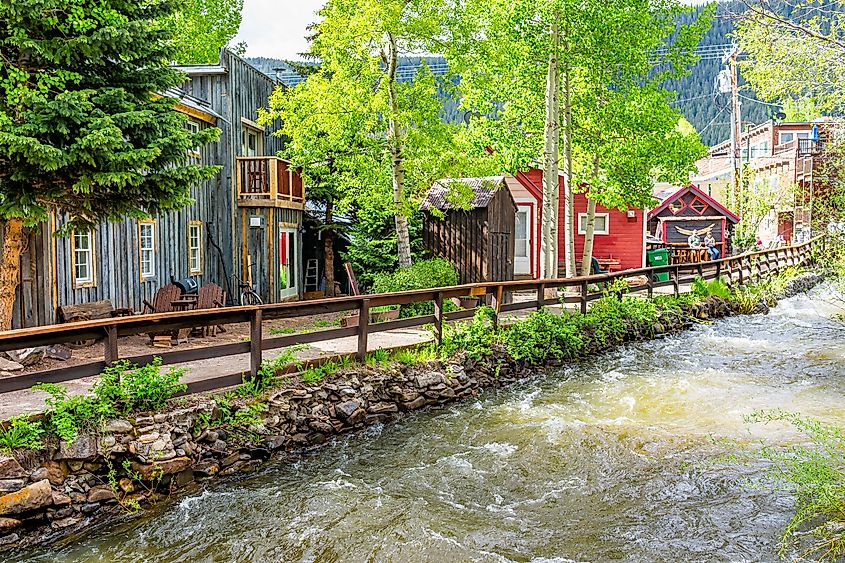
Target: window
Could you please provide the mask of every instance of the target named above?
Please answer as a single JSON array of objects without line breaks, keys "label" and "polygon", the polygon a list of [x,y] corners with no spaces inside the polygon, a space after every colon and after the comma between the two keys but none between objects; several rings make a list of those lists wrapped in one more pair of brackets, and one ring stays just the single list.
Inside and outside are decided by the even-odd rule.
[{"label": "window", "polygon": [[198,221],[191,221],[189,225],[189,269],[191,274],[200,274],[202,271],[202,223]]},{"label": "window", "polygon": [[768,140],[756,144],[751,146],[751,158],[767,156],[769,151],[769,144]]},{"label": "window", "polygon": [[698,214],[702,215],[708,208],[707,204],[700,199],[696,197],[688,206]]},{"label": "window", "polygon": [[524,258],[528,257],[529,249],[528,225],[529,217],[529,209],[519,209],[516,214],[515,233],[515,257],[520,258]]},{"label": "window", "polygon": [[[194,135],[199,133],[201,128],[200,124],[197,120],[190,119],[186,121],[186,127],[190,133]],[[199,160],[201,157],[200,146],[196,146],[188,149],[187,154],[190,159]]]},{"label": "window", "polygon": [[75,287],[91,287],[94,283],[94,266],[93,237],[91,230],[83,232],[74,232],[72,235],[72,247],[73,267],[74,283]]},{"label": "window", "polygon": [[147,279],[155,277],[155,223],[151,221],[139,222],[140,271],[142,279]]},{"label": "window", "polygon": [[782,132],[780,133],[779,134],[779,144],[789,143],[789,142],[793,141],[794,137],[794,133],[790,132]]},{"label": "window", "polygon": [[246,126],[242,130],[242,155],[247,157],[254,156],[262,156],[264,151],[263,142],[263,132],[259,130]]},{"label": "window", "polygon": [[[594,235],[605,235],[609,234],[609,213],[596,213],[595,218]],[[586,235],[587,217],[587,213],[579,213],[578,218],[578,233],[582,235]]]}]

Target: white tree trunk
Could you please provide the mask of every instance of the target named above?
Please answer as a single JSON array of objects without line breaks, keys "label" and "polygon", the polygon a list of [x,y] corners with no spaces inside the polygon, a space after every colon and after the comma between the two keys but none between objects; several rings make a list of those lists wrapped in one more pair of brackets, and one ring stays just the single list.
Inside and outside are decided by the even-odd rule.
[{"label": "white tree trunk", "polygon": [[565,273],[566,277],[574,277],[576,272],[576,265],[574,241],[574,212],[572,184],[573,180],[572,165],[572,134],[571,127],[572,121],[571,100],[570,70],[567,62],[564,68],[563,77],[564,105],[563,145],[565,189],[564,194],[564,245]]},{"label": "white tree trunk", "polygon": [[405,205],[404,196],[404,187],[405,173],[402,140],[397,119],[399,111],[396,84],[396,77],[398,58],[396,37],[388,32],[387,36],[388,52],[386,57],[387,61],[387,76],[388,98],[390,109],[390,114],[388,118],[388,127],[387,138],[391,161],[393,192],[395,209],[394,213],[399,264],[400,267],[407,267],[412,265],[410,238],[407,218],[403,213]]},{"label": "white tree trunk", "polygon": [[543,200],[541,224],[542,225],[540,275],[541,279],[557,277],[557,236],[559,177],[559,48],[560,41],[559,27],[556,19],[551,27],[552,41],[552,50],[549,57],[548,65],[546,99],[546,119],[544,131],[543,176]]},{"label": "white tree trunk", "polygon": [[[587,202],[586,218],[584,247],[582,255],[580,275],[585,276],[590,275],[595,236],[596,203],[594,199],[588,197]],[[597,178],[599,173],[599,157],[596,155],[593,162],[593,178]]]}]

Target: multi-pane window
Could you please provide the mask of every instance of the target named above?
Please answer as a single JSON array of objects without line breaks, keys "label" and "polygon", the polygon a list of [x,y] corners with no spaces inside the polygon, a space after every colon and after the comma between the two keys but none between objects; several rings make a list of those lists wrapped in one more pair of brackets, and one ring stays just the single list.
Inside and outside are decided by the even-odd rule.
[{"label": "multi-pane window", "polygon": [[139,241],[141,278],[151,278],[155,276],[155,223],[151,221],[139,222]]},{"label": "multi-pane window", "polygon": [[[595,235],[605,235],[609,233],[609,214],[605,213],[595,213],[594,232]],[[578,228],[579,234],[586,234],[587,222],[587,213],[580,213],[578,217]]]},{"label": "multi-pane window", "polygon": [[[197,121],[190,119],[186,121],[186,128],[194,135],[199,133],[201,128],[200,123]],[[196,146],[191,148],[187,150],[188,157],[195,160],[199,160],[201,157],[200,146]]]},{"label": "multi-pane window", "polygon": [[249,157],[263,155],[263,133],[259,130],[246,126],[244,126],[242,130],[242,155]]},{"label": "multi-pane window", "polygon": [[191,274],[200,274],[202,270],[202,223],[198,221],[192,221],[189,225],[189,268]]},{"label": "multi-pane window", "polygon": [[76,286],[81,286],[93,284],[94,280],[94,267],[93,238],[91,230],[90,231],[74,232],[72,239],[73,243],[74,275],[74,282]]}]

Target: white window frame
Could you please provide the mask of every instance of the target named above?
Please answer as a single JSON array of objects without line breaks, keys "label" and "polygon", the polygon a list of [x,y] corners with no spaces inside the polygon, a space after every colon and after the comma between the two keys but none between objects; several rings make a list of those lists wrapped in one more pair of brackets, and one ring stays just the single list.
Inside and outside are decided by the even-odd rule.
[{"label": "white window frame", "polygon": [[[264,131],[245,123],[242,126],[242,156],[253,157],[257,157],[264,156]],[[255,154],[250,154],[248,146],[248,140],[250,135],[254,135],[256,140],[255,145]]]},{"label": "white window frame", "polygon": [[[188,251],[189,271],[191,275],[198,275],[202,273],[203,267],[202,237],[203,225],[201,221],[190,221],[188,228]],[[194,233],[196,233],[196,241],[194,241]]]},{"label": "white window frame", "polygon": [[[601,230],[597,228],[594,229],[594,235],[609,235],[609,213],[596,213],[595,216],[596,220],[603,216],[605,228]],[[578,235],[586,235],[586,229],[587,213],[578,213]]]},{"label": "white window frame", "polygon": [[[154,220],[146,220],[144,221],[139,221],[138,228],[139,266],[140,276],[143,281],[156,278],[156,224]],[[149,227],[149,236],[146,236],[144,232]],[[148,259],[144,257],[148,254]]]},{"label": "white window frame", "polygon": [[[194,119],[186,119],[186,128],[190,131],[192,135],[198,134],[201,130],[201,126],[200,122]],[[190,159],[200,160],[202,155],[199,145],[188,149],[187,154]]]},{"label": "white window frame", "polygon": [[[74,288],[94,287],[96,278],[95,273],[94,235],[92,230],[81,232],[74,231],[71,235],[71,244],[72,272]],[[87,275],[83,276],[78,276],[78,268],[81,263],[79,258],[83,256],[86,257],[84,262],[87,268]],[[78,244],[77,237],[86,237],[88,242],[87,248],[80,248]]]},{"label": "white window frame", "polygon": [[[525,239],[525,255],[519,255],[515,253],[515,258],[526,259],[530,259],[531,255],[531,226],[530,222],[531,218],[531,208],[527,206],[518,206],[516,213],[517,217],[522,213],[525,217]],[[517,241],[516,229],[514,235],[514,240]]]},{"label": "white window frame", "polygon": [[[786,131],[788,132],[779,132],[779,144],[783,144],[791,142],[795,139],[795,132],[791,131]],[[788,135],[789,139],[784,138]]]}]

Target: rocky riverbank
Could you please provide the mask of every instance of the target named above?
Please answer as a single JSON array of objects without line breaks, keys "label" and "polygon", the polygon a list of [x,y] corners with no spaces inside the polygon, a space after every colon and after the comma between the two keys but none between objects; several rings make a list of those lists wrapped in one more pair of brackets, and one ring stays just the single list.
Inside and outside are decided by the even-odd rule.
[{"label": "rocky riverbank", "polygon": [[[389,423],[410,412],[476,396],[484,390],[503,386],[538,374],[536,369],[510,359],[503,350],[494,350],[492,355],[482,360],[460,357],[413,366],[394,366],[376,369],[360,366],[346,369],[312,386],[295,382],[271,391],[259,400],[222,401],[213,397],[195,398],[185,403],[176,402],[166,411],[113,420],[94,433],[80,435],[73,444],[50,443],[43,450],[19,452],[12,456],[0,456],[0,547],[9,549],[51,542],[83,529],[121,517],[162,500],[197,481],[253,470],[276,454],[314,448],[341,434],[357,431],[374,424]],[[682,330],[692,324],[733,314],[732,303],[713,296],[700,303],[662,312],[656,324],[646,327],[630,322],[624,339],[631,341]],[[790,281],[782,298],[808,290],[821,280],[819,275],[807,274]],[[597,343],[589,353],[600,353],[603,347]]]}]

